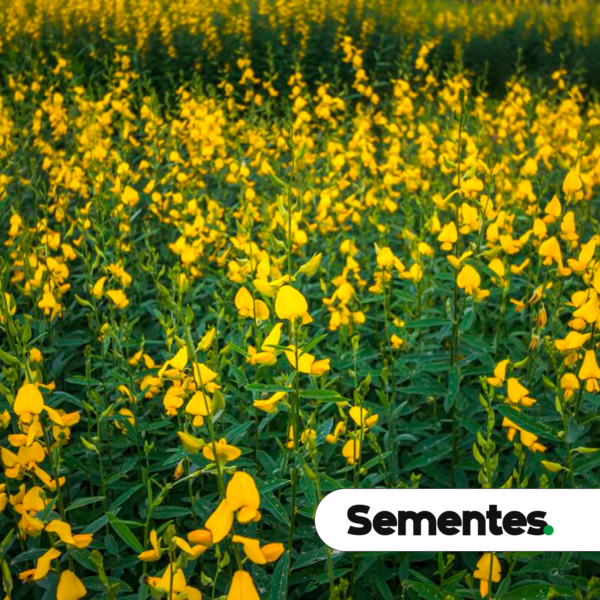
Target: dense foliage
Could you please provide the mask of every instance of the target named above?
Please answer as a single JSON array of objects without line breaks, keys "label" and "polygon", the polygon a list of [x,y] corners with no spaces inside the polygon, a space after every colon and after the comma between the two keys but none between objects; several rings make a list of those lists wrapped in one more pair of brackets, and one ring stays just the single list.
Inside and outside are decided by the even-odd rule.
[{"label": "dense foliage", "polygon": [[[334,489],[353,488],[585,488],[599,485],[599,375],[596,330],[600,317],[599,207],[600,163],[600,105],[571,54],[557,61],[556,47],[592,48],[599,16],[593,3],[512,4],[472,3],[452,12],[445,3],[339,2],[217,2],[54,2],[7,2],[0,16],[3,67],[0,94],[0,521],[0,574],[6,598],[228,598],[238,600],[301,598],[594,598],[600,596],[600,553],[341,553],[323,546],[314,530],[314,511],[321,497]],[[505,94],[490,98],[484,74],[466,70],[471,44],[492,42],[518,26],[542,39],[546,82],[528,76],[528,59],[507,61]],[[385,57],[403,48],[393,68]]]}]

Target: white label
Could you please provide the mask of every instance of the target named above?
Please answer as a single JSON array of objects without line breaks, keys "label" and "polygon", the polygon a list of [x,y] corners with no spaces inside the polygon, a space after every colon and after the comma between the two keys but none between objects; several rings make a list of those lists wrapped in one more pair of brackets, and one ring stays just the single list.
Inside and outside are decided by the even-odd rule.
[{"label": "white label", "polygon": [[349,489],[331,492],[318,505],[315,517],[316,529],[321,540],[331,548],[342,551],[600,551],[600,490],[582,489],[561,490],[407,489],[390,490],[378,489]]}]

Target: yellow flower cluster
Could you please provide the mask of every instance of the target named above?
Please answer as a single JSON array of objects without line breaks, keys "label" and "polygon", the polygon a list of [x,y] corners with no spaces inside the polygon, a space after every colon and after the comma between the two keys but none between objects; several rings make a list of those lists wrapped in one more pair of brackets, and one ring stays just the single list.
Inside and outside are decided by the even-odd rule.
[{"label": "yellow flower cluster", "polygon": [[[10,68],[0,94],[0,451],[0,571],[7,600],[54,587],[58,600],[77,600],[92,592],[182,599],[323,596],[367,598],[370,559],[337,555],[319,545],[312,528],[315,507],[327,491],[348,487],[579,487],[597,470],[600,300],[600,101],[570,71],[556,69],[547,89],[516,72],[501,98],[492,99],[457,62],[442,77],[435,67],[444,32],[489,37],[528,17],[535,2],[467,3],[450,12],[444,2],[433,2],[430,14],[414,1],[255,2],[50,0],[6,3],[0,14],[0,52],[28,37],[41,44],[52,26],[67,39],[91,32],[112,45],[111,61],[94,77],[85,72],[100,56],[92,43],[77,57],[59,44],[54,55],[33,60],[33,69]],[[166,95],[147,73],[164,49],[170,66],[188,33],[217,65],[228,40],[243,40],[232,61],[210,75],[194,64],[195,77],[175,83]],[[371,66],[373,38],[382,19],[397,33],[414,33],[404,59],[410,68],[383,82]],[[557,35],[568,22],[583,45],[600,25],[600,10],[578,13],[581,3],[566,1],[540,5],[536,23]],[[311,58],[310,36],[335,22],[330,40],[344,76],[315,78],[302,62]],[[298,63],[286,70],[265,50],[266,69],[251,51],[257,23],[266,20],[282,48],[299,43]],[[501,579],[501,559],[486,552],[478,562],[467,560],[484,598]],[[408,564],[382,557],[380,570],[405,577]],[[358,32],[346,27],[351,11],[361,24]],[[431,571],[447,582],[441,560]],[[464,571],[454,583],[465,598]],[[512,578],[517,558],[505,555]]]}]

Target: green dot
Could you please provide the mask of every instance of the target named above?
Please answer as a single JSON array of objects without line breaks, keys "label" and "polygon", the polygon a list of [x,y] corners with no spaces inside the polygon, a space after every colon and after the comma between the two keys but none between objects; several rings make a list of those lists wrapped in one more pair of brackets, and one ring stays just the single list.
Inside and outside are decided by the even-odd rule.
[{"label": "green dot", "polygon": [[546,525],[543,530],[545,535],[552,535],[554,532],[554,528],[550,525]]}]

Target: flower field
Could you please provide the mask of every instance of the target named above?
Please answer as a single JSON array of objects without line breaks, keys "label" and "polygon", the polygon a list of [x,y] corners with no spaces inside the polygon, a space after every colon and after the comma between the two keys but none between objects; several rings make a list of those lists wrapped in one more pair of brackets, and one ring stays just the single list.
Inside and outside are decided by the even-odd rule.
[{"label": "flower field", "polygon": [[600,319],[600,75],[594,71],[600,35],[600,12],[593,2],[468,3],[359,0],[116,2],[1,2],[0,27],[0,584],[5,600],[151,599],[475,599],[600,598],[599,552],[345,553],[325,547],[314,530],[315,508],[326,493],[345,488],[597,488],[600,474],[600,368],[597,361]]}]

